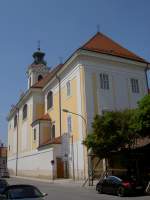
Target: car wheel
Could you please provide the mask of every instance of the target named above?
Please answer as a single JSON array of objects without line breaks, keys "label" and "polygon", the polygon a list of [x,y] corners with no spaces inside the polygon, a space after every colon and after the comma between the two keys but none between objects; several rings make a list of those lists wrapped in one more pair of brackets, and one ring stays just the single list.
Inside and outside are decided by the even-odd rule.
[{"label": "car wheel", "polygon": [[124,187],[120,186],[117,190],[117,196],[123,197],[125,195],[125,191]]},{"label": "car wheel", "polygon": [[102,186],[100,186],[97,191],[98,191],[98,193],[102,194],[103,193],[102,188]]}]

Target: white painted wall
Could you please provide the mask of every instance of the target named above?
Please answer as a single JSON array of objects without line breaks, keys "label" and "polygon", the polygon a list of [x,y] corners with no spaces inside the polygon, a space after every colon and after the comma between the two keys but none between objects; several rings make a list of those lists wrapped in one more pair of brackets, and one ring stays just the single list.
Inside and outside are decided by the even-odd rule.
[{"label": "white painted wall", "polygon": [[[47,176],[48,178],[51,177],[52,173],[52,167],[49,161],[53,159],[53,148],[49,148],[51,149],[42,150],[33,152],[28,155],[21,156],[18,161],[18,168],[19,174],[31,176],[42,177]],[[36,174],[35,172],[36,170]]]},{"label": "white painted wall", "polygon": [[[89,128],[90,128],[95,114],[94,111],[94,101],[93,92],[92,75],[96,73],[96,79],[97,89],[96,89],[98,105],[98,113],[101,114],[103,110],[115,110],[135,108],[137,105],[137,101],[139,101],[146,93],[147,95],[147,86],[145,72],[145,66],[136,63],[126,63],[119,62],[106,60],[99,58],[91,58],[89,61],[89,57],[84,57],[82,61],[85,71],[86,98],[87,106],[87,111]],[[105,73],[109,75],[109,90],[104,90],[100,88],[100,73]],[[135,94],[136,93],[132,93],[130,80],[131,78],[138,79],[140,92]]]}]

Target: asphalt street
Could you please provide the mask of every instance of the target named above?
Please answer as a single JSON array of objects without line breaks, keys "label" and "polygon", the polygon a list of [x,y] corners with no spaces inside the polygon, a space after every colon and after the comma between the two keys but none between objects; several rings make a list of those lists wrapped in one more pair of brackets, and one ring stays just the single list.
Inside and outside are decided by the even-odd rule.
[{"label": "asphalt street", "polygon": [[111,195],[99,194],[96,192],[94,186],[93,188],[87,187],[81,187],[80,185],[74,184],[76,185],[63,183],[60,184],[54,181],[55,182],[46,182],[34,180],[30,180],[17,178],[10,178],[6,180],[8,180],[9,184],[31,184],[37,186],[40,190],[40,191],[48,194],[49,195],[45,198],[48,200],[129,200],[127,199],[134,200],[150,200],[150,196],[146,196],[128,197],[119,197]]}]

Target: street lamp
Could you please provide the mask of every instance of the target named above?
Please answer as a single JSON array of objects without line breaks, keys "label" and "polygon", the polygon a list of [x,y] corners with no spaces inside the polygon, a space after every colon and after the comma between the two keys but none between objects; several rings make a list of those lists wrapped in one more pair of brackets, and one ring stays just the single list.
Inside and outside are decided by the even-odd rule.
[{"label": "street lamp", "polygon": [[[86,119],[80,114],[71,111],[67,109],[62,109],[63,112],[65,112],[65,113],[71,113],[71,114],[81,117],[82,120],[84,121],[84,126],[85,126],[85,133],[87,135],[87,122],[86,122]],[[85,174],[85,160],[84,160],[84,174]],[[72,136],[72,149],[73,149],[73,136]],[[74,157],[74,152],[73,152],[73,157]],[[74,161],[73,161],[73,166],[74,166]],[[74,171],[74,168],[73,171]],[[85,159],[85,158],[84,159]],[[74,174],[74,173],[73,174]]]},{"label": "street lamp", "polygon": [[62,109],[62,111],[66,113],[70,113],[81,117],[84,122],[86,131],[86,135],[87,133],[87,126],[86,119],[81,115],[77,113],[72,112],[67,109]]}]

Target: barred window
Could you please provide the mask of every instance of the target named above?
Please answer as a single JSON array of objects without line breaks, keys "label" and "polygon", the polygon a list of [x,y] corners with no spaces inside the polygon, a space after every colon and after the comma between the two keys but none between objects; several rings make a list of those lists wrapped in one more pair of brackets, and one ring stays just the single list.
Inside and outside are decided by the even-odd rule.
[{"label": "barred window", "polygon": [[139,84],[137,79],[131,79],[131,84],[132,92],[135,93],[139,93]]},{"label": "barred window", "polygon": [[108,74],[105,74],[101,73],[100,76],[100,85],[101,89],[103,89],[108,90],[109,88],[109,79]]}]

